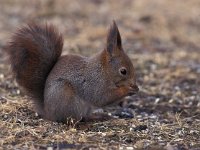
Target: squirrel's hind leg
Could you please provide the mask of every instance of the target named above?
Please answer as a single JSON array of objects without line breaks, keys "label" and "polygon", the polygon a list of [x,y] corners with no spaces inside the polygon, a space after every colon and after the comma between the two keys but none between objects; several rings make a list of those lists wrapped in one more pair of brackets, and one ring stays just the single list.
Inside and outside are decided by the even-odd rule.
[{"label": "squirrel's hind leg", "polygon": [[63,82],[57,82],[50,85],[51,86],[47,85],[45,89],[44,105],[45,109],[45,117],[50,120],[60,122],[67,122],[70,118],[76,121],[78,121],[89,114],[92,108],[92,107],[79,97],[77,93],[76,94],[71,84],[65,81],[61,81]]},{"label": "squirrel's hind leg", "polygon": [[54,121],[68,123],[69,119],[73,119],[75,122],[80,121],[88,122],[99,121],[103,121],[112,119],[113,117],[110,116],[102,112],[95,112],[96,107],[93,106],[87,102],[87,101],[80,98],[73,88],[73,86],[68,82],[63,80],[63,81],[52,83],[50,85],[46,85],[45,92],[44,103],[45,117],[50,120]]}]

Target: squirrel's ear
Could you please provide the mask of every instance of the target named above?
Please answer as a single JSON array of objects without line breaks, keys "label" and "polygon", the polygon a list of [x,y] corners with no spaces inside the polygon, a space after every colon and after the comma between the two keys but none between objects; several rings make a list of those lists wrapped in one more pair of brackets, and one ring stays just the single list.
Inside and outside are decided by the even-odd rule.
[{"label": "squirrel's ear", "polygon": [[107,41],[106,50],[111,54],[116,52],[117,51],[122,50],[122,48],[121,37],[117,26],[114,20],[113,22],[109,29],[107,37]]}]

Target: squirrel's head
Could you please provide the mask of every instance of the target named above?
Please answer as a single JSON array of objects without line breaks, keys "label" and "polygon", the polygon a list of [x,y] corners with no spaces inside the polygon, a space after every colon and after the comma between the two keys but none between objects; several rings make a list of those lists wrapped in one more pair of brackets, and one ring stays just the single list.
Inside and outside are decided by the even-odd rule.
[{"label": "squirrel's head", "polygon": [[105,64],[107,69],[107,74],[117,87],[125,86],[131,88],[132,93],[129,94],[131,95],[135,93],[139,90],[137,85],[136,84],[136,77],[134,68],[132,63],[130,59],[125,52],[122,47],[121,37],[117,26],[115,22],[115,21],[112,22],[114,23],[110,26],[107,37],[107,42],[106,47],[104,51],[106,62]]}]

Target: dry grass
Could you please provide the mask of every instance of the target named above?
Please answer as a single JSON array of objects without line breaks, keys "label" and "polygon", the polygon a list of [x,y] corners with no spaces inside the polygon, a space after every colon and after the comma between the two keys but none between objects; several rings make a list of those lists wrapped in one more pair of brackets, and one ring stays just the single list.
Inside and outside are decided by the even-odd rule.
[{"label": "dry grass", "polygon": [[[80,149],[89,148],[105,149],[109,147],[111,149],[145,149],[166,149],[170,150],[183,149],[191,149],[195,150],[200,149],[200,81],[200,22],[199,18],[200,12],[200,2],[197,0],[171,0],[165,1],[149,0],[137,0],[111,1],[94,0],[78,1],[60,0],[56,1],[48,0],[41,1],[9,0],[1,0],[0,11],[0,63],[0,149],[46,149],[47,147]],[[30,21],[35,20],[39,22],[49,22],[55,24],[64,35],[65,41],[64,54],[73,52],[88,56],[104,48],[106,30],[113,18],[117,21],[122,37],[125,49],[133,61],[137,71],[140,88],[140,94],[127,98],[122,105],[124,107],[116,106],[104,110],[117,117],[117,119],[104,122],[92,123],[85,124],[81,123],[71,126],[50,122],[42,119],[36,115],[30,101],[20,91],[9,71],[9,66],[6,60],[6,56],[2,49],[13,31],[18,27]]]}]

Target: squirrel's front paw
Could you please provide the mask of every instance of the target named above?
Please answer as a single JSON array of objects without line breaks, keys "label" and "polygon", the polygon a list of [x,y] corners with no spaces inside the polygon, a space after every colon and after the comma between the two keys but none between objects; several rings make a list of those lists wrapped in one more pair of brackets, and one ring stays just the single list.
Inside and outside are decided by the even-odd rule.
[{"label": "squirrel's front paw", "polygon": [[139,90],[138,86],[136,85],[132,85],[128,88],[130,89],[128,93],[129,96],[136,94]]},{"label": "squirrel's front paw", "polygon": [[123,86],[118,88],[118,91],[122,97],[124,96],[128,96],[136,94],[139,90],[139,88],[135,85],[131,86]]}]

